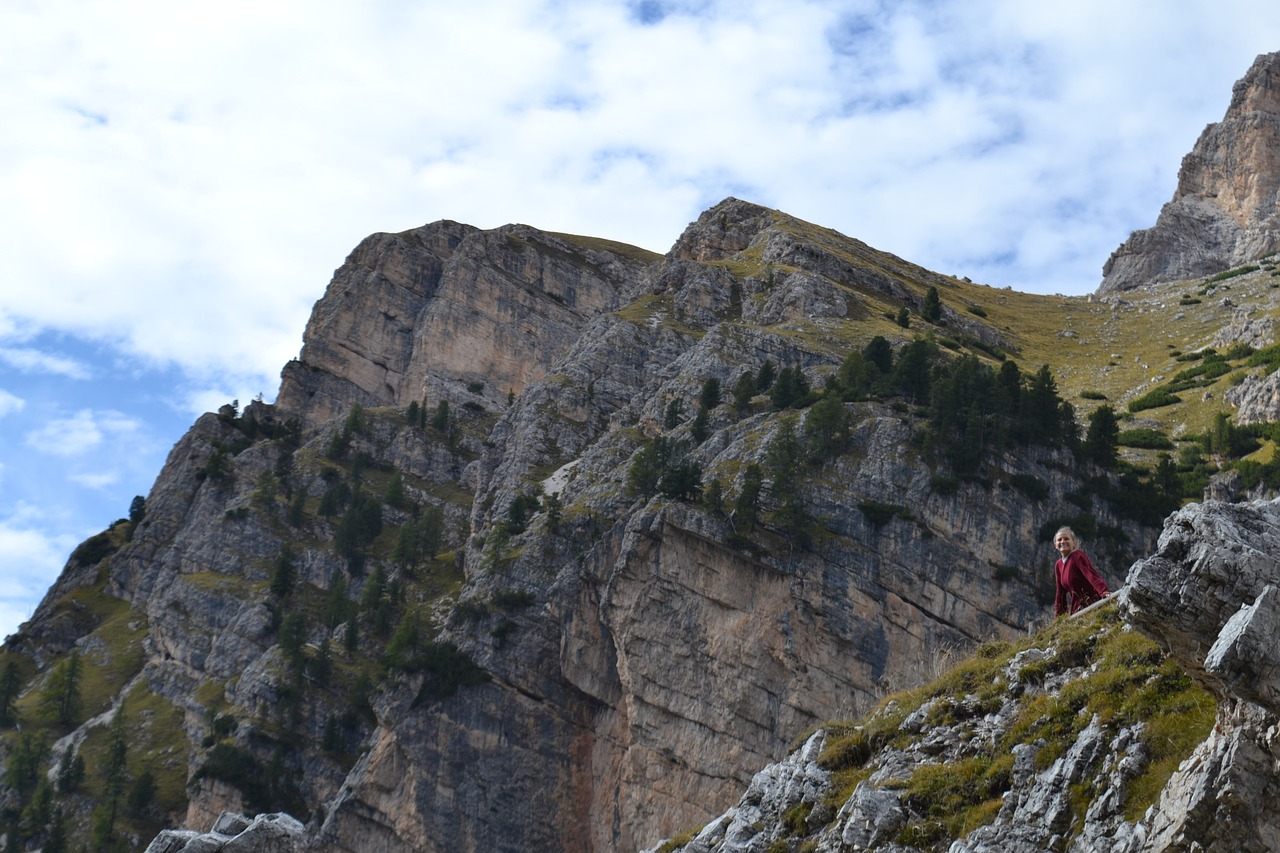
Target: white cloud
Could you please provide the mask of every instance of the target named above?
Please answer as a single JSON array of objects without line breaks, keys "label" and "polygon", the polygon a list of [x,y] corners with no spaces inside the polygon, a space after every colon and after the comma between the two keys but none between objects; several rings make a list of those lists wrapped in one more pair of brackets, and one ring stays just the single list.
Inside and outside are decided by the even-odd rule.
[{"label": "white cloud", "polygon": [[25,400],[3,389],[0,389],[0,417],[21,411],[25,405]]},{"label": "white cloud", "polygon": [[42,373],[58,375],[73,379],[89,379],[92,373],[87,366],[74,359],[44,352],[31,348],[0,347],[0,362],[25,373]]},{"label": "white cloud", "polygon": [[102,445],[107,438],[117,438],[137,432],[141,426],[140,422],[119,412],[107,411],[96,412],[84,408],[71,416],[52,420],[26,434],[26,445],[42,453],[65,457],[79,456]]},{"label": "white cloud", "polygon": [[[801,0],[589,2],[478,0],[463,4],[304,4],[295,0],[236,0],[205,6],[90,0],[77,4],[0,4],[0,255],[6,262],[0,293],[0,363],[17,373],[72,379],[126,375],[142,365],[173,380],[154,394],[194,415],[260,393],[273,397],[281,367],[298,352],[308,312],[347,253],[366,235],[448,218],[487,228],[510,222],[616,239],[663,252],[704,208],[731,194],[787,211],[940,271],[1032,291],[1083,293],[1096,287],[1105,257],[1135,228],[1149,226],[1173,190],[1178,164],[1206,123],[1220,120],[1232,87],[1258,53],[1280,48],[1280,20],[1263,0],[1036,3],[990,0],[962,3]],[[76,396],[6,379],[0,413],[18,438],[0,449],[7,484],[21,466],[3,453],[45,453],[77,469],[57,472],[96,492],[127,467],[126,450],[150,432],[103,407],[131,405]],[[100,345],[92,356],[58,346],[61,336]],[[78,413],[31,427],[49,411]]]},{"label": "white cloud", "polygon": [[120,472],[110,471],[75,473],[68,476],[70,480],[80,486],[93,490],[104,491],[120,482],[121,478]]},{"label": "white cloud", "polygon": [[21,622],[30,616],[43,593],[56,578],[76,540],[74,536],[48,533],[51,519],[29,505],[21,504],[7,517],[0,518],[0,636],[11,634]]}]

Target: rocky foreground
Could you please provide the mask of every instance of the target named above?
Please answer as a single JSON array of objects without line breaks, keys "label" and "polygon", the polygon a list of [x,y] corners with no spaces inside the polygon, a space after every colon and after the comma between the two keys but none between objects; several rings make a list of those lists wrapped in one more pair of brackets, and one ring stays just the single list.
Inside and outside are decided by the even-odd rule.
[{"label": "rocky foreground", "polygon": [[1280,501],[1233,505],[1214,502],[1189,506],[1169,517],[1156,554],[1135,564],[1117,603],[1057,624],[1026,642],[980,648],[978,655],[926,689],[894,697],[860,725],[833,725],[815,731],[786,759],[759,772],[737,805],[703,827],[650,849],[691,853],[770,851],[948,850],[952,853],[1041,852],[1280,850],[1280,814],[1276,813],[1280,663]]}]

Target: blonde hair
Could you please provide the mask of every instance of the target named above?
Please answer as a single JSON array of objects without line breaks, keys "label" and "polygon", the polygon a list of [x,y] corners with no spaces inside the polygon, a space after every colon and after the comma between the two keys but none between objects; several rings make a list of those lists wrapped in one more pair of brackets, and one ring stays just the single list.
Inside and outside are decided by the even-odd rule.
[{"label": "blonde hair", "polygon": [[1058,529],[1052,538],[1055,542],[1059,535],[1065,533],[1070,536],[1073,543],[1078,547],[1079,545],[1079,539],[1073,529],[1068,526],[1063,526]]}]

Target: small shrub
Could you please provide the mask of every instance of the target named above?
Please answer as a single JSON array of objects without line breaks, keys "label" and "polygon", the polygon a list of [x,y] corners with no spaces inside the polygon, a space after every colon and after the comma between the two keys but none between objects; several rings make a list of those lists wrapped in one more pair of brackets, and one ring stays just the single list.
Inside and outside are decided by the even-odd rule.
[{"label": "small shrub", "polygon": [[1173,448],[1173,444],[1166,435],[1155,429],[1141,428],[1119,431],[1117,438],[1117,443],[1122,446],[1137,448],[1168,450]]},{"label": "small shrub", "polygon": [[83,542],[72,552],[72,558],[79,566],[84,567],[97,563],[114,552],[116,548],[107,532],[102,532],[91,537]]},{"label": "small shrub", "polygon": [[500,590],[494,592],[491,597],[491,602],[494,606],[507,611],[517,610],[530,606],[536,602],[536,597],[531,593],[525,590]]},{"label": "small shrub", "polygon": [[873,500],[866,500],[858,502],[858,508],[874,526],[880,527],[888,523],[897,515],[905,511],[905,506],[885,503]]},{"label": "small shrub", "polygon": [[1132,401],[1128,405],[1128,411],[1132,413],[1149,409],[1181,403],[1181,398],[1174,394],[1166,388],[1160,387],[1153,390]]},{"label": "small shrub", "polygon": [[1206,282],[1212,283],[1221,281],[1259,270],[1259,266],[1255,264],[1249,264],[1244,266],[1219,273],[1208,278]]},{"label": "small shrub", "polygon": [[1049,497],[1050,491],[1046,483],[1033,475],[1020,473],[1010,476],[1010,483],[1017,489],[1033,501],[1039,502]]}]

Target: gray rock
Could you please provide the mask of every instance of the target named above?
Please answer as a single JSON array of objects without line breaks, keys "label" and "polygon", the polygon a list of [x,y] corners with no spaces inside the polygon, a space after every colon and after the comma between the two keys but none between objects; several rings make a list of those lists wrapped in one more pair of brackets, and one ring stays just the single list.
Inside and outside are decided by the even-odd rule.
[{"label": "gray rock", "polygon": [[1174,281],[1212,274],[1254,260],[1280,248],[1280,108],[1280,53],[1262,54],[1233,89],[1232,100],[1222,121],[1207,127],[1183,161],[1174,198],[1162,208],[1154,228],[1134,232],[1106,261],[1098,294],[1128,290],[1157,282]]},{"label": "gray rock", "polygon": [[225,813],[219,817],[210,831],[203,834],[187,830],[164,830],[146,847],[146,853],[258,853],[298,853],[304,846],[304,826],[294,818],[286,814],[263,814],[250,819],[236,813]]}]

